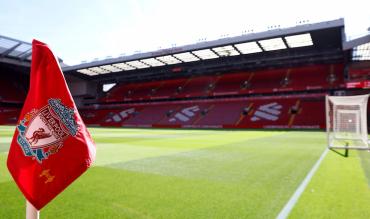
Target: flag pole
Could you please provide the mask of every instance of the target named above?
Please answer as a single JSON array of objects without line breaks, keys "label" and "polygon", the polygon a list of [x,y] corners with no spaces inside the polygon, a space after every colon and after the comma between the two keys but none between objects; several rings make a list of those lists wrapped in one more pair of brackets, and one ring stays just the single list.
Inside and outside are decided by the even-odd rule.
[{"label": "flag pole", "polygon": [[39,212],[27,199],[26,204],[26,219],[39,219]]}]

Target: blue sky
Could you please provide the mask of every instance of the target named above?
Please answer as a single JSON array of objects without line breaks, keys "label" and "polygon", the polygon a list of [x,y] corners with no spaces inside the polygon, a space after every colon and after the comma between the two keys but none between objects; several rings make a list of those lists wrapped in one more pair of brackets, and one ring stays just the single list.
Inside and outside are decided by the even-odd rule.
[{"label": "blue sky", "polygon": [[181,1],[169,0],[112,0],[90,1],[66,0],[62,1],[32,0],[0,0],[0,34],[10,37],[30,42],[35,38],[49,44],[57,56],[61,57],[68,65],[78,64],[82,61],[91,61],[95,58],[103,59],[108,56],[116,57],[122,54],[128,55],[138,51],[150,51],[169,47],[175,44],[180,45],[195,43],[202,38],[209,40],[216,39],[225,34],[234,35],[240,35],[242,31],[252,29],[256,32],[263,31],[270,25],[294,26],[297,21],[304,20],[316,22],[341,18],[345,18],[347,35],[355,36],[364,34],[370,26],[370,2],[364,0],[340,1],[327,0],[295,1],[288,0],[270,1],[263,0],[255,1],[242,1],[230,0],[226,1],[204,0],[185,0]]}]

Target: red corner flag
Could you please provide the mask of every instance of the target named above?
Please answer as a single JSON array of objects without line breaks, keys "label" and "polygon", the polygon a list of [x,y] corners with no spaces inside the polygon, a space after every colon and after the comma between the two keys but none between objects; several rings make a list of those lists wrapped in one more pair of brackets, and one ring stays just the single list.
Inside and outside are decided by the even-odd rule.
[{"label": "red corner flag", "polygon": [[8,156],[7,165],[12,176],[20,189],[28,201],[39,210],[42,208],[66,188],[70,184],[90,167],[95,158],[96,151],[96,147],[78,112],[68,88],[56,58],[46,44],[33,39],[32,48],[32,60],[29,91],[19,118]]}]

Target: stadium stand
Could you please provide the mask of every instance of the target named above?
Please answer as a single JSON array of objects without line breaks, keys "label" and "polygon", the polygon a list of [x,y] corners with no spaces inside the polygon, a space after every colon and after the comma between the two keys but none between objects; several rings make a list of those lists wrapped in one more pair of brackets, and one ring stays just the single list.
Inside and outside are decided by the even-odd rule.
[{"label": "stadium stand", "polygon": [[102,109],[96,110],[89,108],[80,111],[86,123],[102,126],[135,127],[172,127],[195,128],[324,128],[325,122],[324,97],[325,93],[313,94],[278,96],[246,97],[237,98],[173,101],[144,103],[122,104],[110,109]]},{"label": "stadium stand", "polygon": [[270,70],[255,72],[250,73],[249,86],[244,89],[241,90],[241,93],[271,93],[275,92],[279,88],[280,88],[281,81],[283,80],[285,73],[285,69],[272,69],[274,70]]},{"label": "stadium stand", "polygon": [[4,75],[0,75],[0,102],[11,103],[21,103],[25,100],[26,94],[26,88],[24,87],[22,82],[23,82],[21,78],[13,77],[15,76],[10,76],[3,74]]},{"label": "stadium stand", "polygon": [[177,94],[174,96],[178,98],[201,97],[208,96],[209,92],[213,91],[213,84],[215,80],[216,79],[212,76],[202,76],[198,77],[192,77],[187,80],[186,80],[185,84],[182,85],[181,89],[178,89]]},{"label": "stadium stand", "polygon": [[[75,66],[64,66],[63,70],[82,117],[86,124],[96,126],[137,127],[180,128],[233,128],[308,129],[325,129],[325,95],[346,95],[367,93],[370,86],[369,42],[368,37],[353,41],[347,41],[343,38],[344,21],[340,19],[320,23],[250,34],[185,46],[80,64]],[[0,44],[0,71],[8,73],[0,75],[0,124],[14,124],[26,94],[30,59],[30,51],[25,52],[27,56],[9,56],[11,48],[2,49]],[[109,91],[103,91],[102,86],[111,83],[115,84]]]},{"label": "stadium stand", "polygon": [[6,68],[2,71],[1,66],[0,69],[0,125],[12,125],[16,123],[21,110],[21,107],[25,99],[27,90],[27,86],[24,84],[28,83],[24,74],[19,74],[19,72],[13,72]]},{"label": "stadium stand", "polygon": [[182,90],[187,81],[187,79],[173,79],[171,80],[161,81],[161,85],[152,96],[151,99],[167,99],[172,98],[178,93]]},{"label": "stadium stand", "polygon": [[290,73],[291,86],[292,86],[294,90],[317,90],[333,88],[339,88],[344,86],[343,77],[343,66],[339,64],[335,65],[317,65],[293,69]]},{"label": "stadium stand", "polygon": [[339,64],[335,65],[330,65],[318,65],[304,66],[296,68],[285,68],[269,70],[264,70],[252,72],[246,72],[230,73],[213,76],[203,76],[171,80],[163,80],[155,82],[146,82],[139,84],[120,84],[115,86],[102,101],[108,102],[131,101],[137,101],[155,99],[185,98],[200,97],[236,95],[251,94],[267,94],[290,91],[299,91],[344,88],[343,71],[343,65]]},{"label": "stadium stand", "polygon": [[0,124],[5,125],[11,125],[16,123],[19,115],[20,113],[20,108],[18,107],[0,107]]},{"label": "stadium stand", "polygon": [[349,76],[351,81],[359,81],[370,80],[370,67],[368,68],[352,69],[349,70]]},{"label": "stadium stand", "polygon": [[213,96],[234,95],[239,94],[240,89],[244,89],[248,88],[248,83],[253,75],[254,74],[246,74],[241,72],[241,73],[226,74],[221,76],[220,76],[214,89],[212,92]]}]

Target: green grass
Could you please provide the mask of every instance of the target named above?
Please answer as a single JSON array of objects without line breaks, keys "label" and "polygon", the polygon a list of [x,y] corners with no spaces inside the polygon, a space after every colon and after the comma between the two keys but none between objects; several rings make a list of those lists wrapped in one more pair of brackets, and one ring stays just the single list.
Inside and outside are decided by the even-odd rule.
[{"label": "green grass", "polygon": [[[348,157],[344,157],[334,152],[329,153],[309,185],[306,189],[289,218],[370,218],[370,212],[369,208],[370,198],[369,185],[366,177],[369,173],[368,158],[369,160],[369,152],[365,151],[350,151]],[[339,151],[339,153],[344,154],[344,151]],[[362,163],[367,166],[365,166],[361,167]],[[363,157],[362,162],[361,157]]]},{"label": "green grass", "polygon": [[[97,146],[97,159],[94,166],[90,169],[41,211],[41,218],[256,218],[275,218],[325,149],[325,136],[324,132],[250,131],[180,130],[123,129],[89,128]],[[370,195],[366,178],[367,165],[370,161],[368,153],[358,157],[357,152],[346,158],[330,152],[300,200],[290,217],[297,218],[335,217],[340,218],[370,216],[370,211],[365,208],[361,215],[358,211],[370,201]],[[8,149],[15,127],[0,126],[0,218],[24,218],[24,198],[9,175],[5,164]],[[338,210],[338,215],[333,209],[353,202],[360,207],[347,209],[347,214],[342,214],[342,210]],[[341,199],[343,194],[350,197],[349,202]],[[346,180],[340,183],[337,179]],[[348,188],[351,193],[346,194]]]}]

